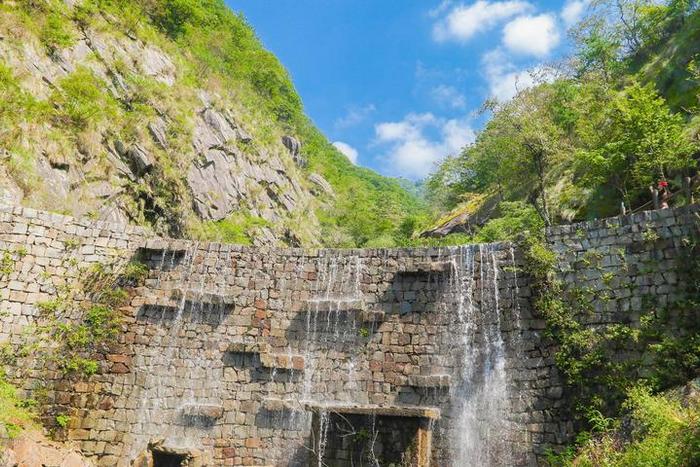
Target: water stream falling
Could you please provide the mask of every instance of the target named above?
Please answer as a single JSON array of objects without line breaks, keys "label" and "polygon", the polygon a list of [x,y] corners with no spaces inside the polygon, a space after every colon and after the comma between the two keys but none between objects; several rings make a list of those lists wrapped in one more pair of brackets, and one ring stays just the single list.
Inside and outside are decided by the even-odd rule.
[{"label": "water stream falling", "polygon": [[175,264],[178,252],[164,251],[156,271],[156,290],[160,289],[166,271],[169,281],[177,284],[177,300],[174,306],[150,306],[145,308],[146,319],[154,325],[152,339],[157,339],[160,345],[149,345],[135,355],[135,365],[142,370],[141,392],[137,402],[137,432],[133,433],[136,442],[132,443],[132,456],[143,450],[148,442],[154,439],[164,439],[166,443],[186,448],[198,446],[202,428],[206,428],[208,421],[192,408],[200,406],[216,406],[221,404],[221,394],[218,386],[221,379],[221,368],[214,356],[218,351],[218,342],[198,338],[194,344],[187,329],[191,324],[216,326],[222,319],[223,310],[220,305],[213,303],[203,303],[201,299],[206,295],[207,268],[213,265],[214,269],[218,267],[221,256],[218,251],[201,251],[195,242]]},{"label": "water stream falling", "polygon": [[502,318],[501,299],[499,289],[500,252],[497,245],[462,246],[455,251],[454,287],[457,294],[456,306],[459,323],[458,335],[461,347],[460,380],[451,390],[454,421],[452,429],[453,449],[451,457],[454,466],[501,466],[514,465],[516,459],[508,431],[514,429],[507,420],[511,398],[506,370],[507,362],[507,348],[502,329]]},{"label": "water stream falling", "polygon": [[[404,339],[426,341],[416,345],[421,377],[440,377],[451,372],[450,386],[412,386],[404,381],[390,390],[402,389],[404,394],[386,396],[388,406],[417,405],[442,408],[442,416],[436,426],[442,462],[453,467],[514,465],[518,464],[508,414],[512,401],[518,397],[509,388],[509,361],[519,343],[519,314],[515,252],[500,245],[473,245],[439,249],[431,260],[438,264],[451,263],[451,271],[386,273],[380,294],[373,298],[361,280],[371,267],[382,271],[395,269],[396,256],[366,257],[360,252],[320,251],[317,256],[299,256],[293,267],[276,279],[276,296],[293,297],[281,307],[302,310],[295,325],[288,330],[287,342],[255,336],[264,352],[271,352],[273,359],[286,355],[288,363],[303,356],[303,368],[269,366],[259,369],[260,402],[277,400],[283,393],[292,411],[271,410],[265,429],[309,433],[311,417],[305,406],[317,410],[312,446],[305,437],[302,446],[319,465],[326,464],[334,416],[333,407],[381,405],[374,396],[390,385],[377,383],[372,354],[382,354],[385,342]],[[177,446],[199,448],[210,426],[196,416],[183,420],[188,407],[223,407],[226,400],[235,397],[238,386],[225,383],[220,324],[229,319],[211,297],[227,288],[219,270],[229,273],[230,253],[193,245],[176,260],[174,252],[166,252],[154,262],[155,289],[159,292],[176,290],[179,294],[175,306],[146,308],[146,318],[152,326],[151,337],[158,345],[144,345],[134,362],[141,371],[133,456],[155,437]],[[372,411],[363,465],[382,466],[381,458],[374,451],[376,443],[381,451],[380,427],[387,427]],[[387,336],[383,322],[367,321],[366,311],[381,311],[393,332]],[[428,328],[441,328],[442,338],[425,332]],[[293,437],[279,441],[292,448]]]}]

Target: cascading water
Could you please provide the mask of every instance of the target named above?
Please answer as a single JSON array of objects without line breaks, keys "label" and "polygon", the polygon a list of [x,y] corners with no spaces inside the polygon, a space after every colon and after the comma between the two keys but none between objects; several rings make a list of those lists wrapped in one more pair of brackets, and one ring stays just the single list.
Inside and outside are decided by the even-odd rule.
[{"label": "cascading water", "polygon": [[[317,277],[307,304],[306,321],[301,345],[305,363],[305,371],[299,399],[300,404],[359,403],[352,398],[359,386],[358,373],[361,369],[356,355],[352,350],[359,347],[355,344],[360,337],[359,320],[355,310],[349,308],[354,303],[361,301],[360,281],[363,270],[362,258],[358,255],[335,255],[331,253],[317,257],[316,270]],[[323,459],[331,416],[327,411],[321,410],[318,414],[319,420],[315,455],[318,466],[325,465]],[[350,356],[333,369],[333,381],[329,382],[324,376],[329,369],[321,366],[324,362],[318,357],[337,352],[339,356],[344,350]],[[343,382],[345,389],[336,387],[328,387],[335,382]]]},{"label": "cascading water", "polygon": [[[412,387],[404,381],[404,393],[384,403],[390,406],[412,405],[441,406],[443,417],[436,427],[442,431],[437,443],[443,447],[452,467],[517,465],[507,413],[513,396],[509,390],[508,355],[518,341],[510,311],[518,328],[517,290],[500,295],[499,289],[511,290],[505,270],[515,267],[514,252],[496,244],[441,249],[429,260],[436,264],[453,263],[451,273],[420,270],[384,277],[388,287],[378,303],[370,302],[371,310],[386,308],[386,319],[394,322],[395,335],[400,338],[404,328],[434,327],[435,310],[447,311],[445,326],[450,349],[440,350],[438,341],[426,341],[420,364],[420,376],[439,376],[449,371],[452,378],[448,395],[443,386]],[[287,361],[303,356],[303,367],[264,366],[259,371],[270,371],[259,381],[264,401],[278,401],[282,393],[292,410],[269,409],[266,429],[308,432],[311,418],[305,407],[317,409],[313,447],[307,438],[278,441],[286,446],[298,442],[319,465],[325,465],[324,457],[337,454],[338,432],[330,436],[329,430],[337,430],[338,420],[333,408],[349,406],[382,406],[381,400],[376,399],[377,386],[371,362],[381,339],[372,339],[374,322],[366,322],[359,310],[367,311],[365,300],[378,300],[361,287],[363,274],[371,267],[389,271],[396,267],[396,256],[387,256],[372,263],[360,254],[328,250],[311,257],[300,255],[296,265],[277,280],[277,296],[291,297],[282,307],[302,309],[306,315],[287,331],[293,338],[285,342],[258,336],[263,356],[287,356]],[[230,263],[230,258],[217,250],[201,249],[195,244],[173,268],[174,254],[157,259],[157,289],[179,291],[177,307],[161,308],[161,317],[149,316],[157,346],[145,346],[143,355],[137,352],[135,363],[144,373],[133,449],[140,450],[156,436],[180,447],[197,448],[207,429],[195,415],[186,423],[181,416],[191,406],[222,407],[238,386],[222,383],[221,336],[213,332],[211,341],[201,325],[227,322],[221,310],[204,299],[226,289],[226,284],[211,275],[220,268],[219,262]],[[363,465],[382,466],[374,451],[377,440],[379,450],[386,447],[377,436],[387,425],[377,424],[376,415],[370,408],[371,424],[364,427],[367,439],[362,456]],[[403,302],[416,302],[404,311]],[[195,328],[201,335],[192,339]],[[354,419],[360,427],[365,421]]]},{"label": "cascading water", "polygon": [[453,282],[459,327],[460,346],[459,357],[460,379],[451,391],[453,424],[451,436],[453,448],[451,454],[453,466],[503,466],[514,465],[515,459],[509,432],[514,428],[507,420],[510,398],[506,368],[507,361],[506,342],[502,331],[501,300],[499,293],[499,256],[502,252],[497,245],[479,245],[461,247],[453,251],[455,268]]},{"label": "cascading water", "polygon": [[[181,447],[195,447],[200,437],[192,433],[205,428],[207,422],[193,407],[221,405],[219,386],[220,369],[212,355],[218,351],[218,343],[199,339],[195,345],[188,342],[187,328],[191,323],[215,325],[221,321],[222,311],[219,305],[200,302],[205,293],[205,280],[210,252],[206,251],[200,261],[196,261],[200,246],[196,243],[187,250],[178,265],[176,273],[175,262],[176,252],[164,251],[157,271],[156,287],[160,288],[163,275],[166,271],[170,273],[169,279],[175,281],[180,287],[176,307],[151,307],[146,312],[154,327],[154,339],[158,339],[160,346],[146,346],[143,353],[137,352],[134,364],[141,369],[144,380],[138,403],[138,431],[133,434],[137,442],[132,444],[132,455],[143,449],[147,443],[157,438]],[[220,255],[214,251],[213,268],[218,268]]]}]

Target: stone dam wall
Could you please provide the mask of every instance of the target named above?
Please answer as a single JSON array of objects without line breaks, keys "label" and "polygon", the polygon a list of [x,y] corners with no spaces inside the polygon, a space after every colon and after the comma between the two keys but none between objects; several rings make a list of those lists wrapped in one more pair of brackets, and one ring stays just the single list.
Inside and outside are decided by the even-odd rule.
[{"label": "stone dam wall", "polygon": [[[70,414],[70,423],[57,433],[75,442],[100,465],[264,465],[287,466],[414,465],[418,466],[537,465],[547,446],[567,442],[575,429],[567,414],[566,391],[553,361],[553,343],[544,337],[545,321],[532,311],[532,283],[524,272],[523,255],[511,244],[494,244],[447,248],[336,250],[266,249],[155,238],[141,228],[83,220],[17,207],[0,209],[0,341],[11,354],[10,377],[30,397],[42,397],[52,408],[45,420],[58,413]],[[662,305],[684,295],[682,264],[689,240],[698,234],[698,205],[679,209],[648,212],[587,223],[549,228],[545,237],[559,256],[560,276],[569,291],[579,287],[591,291],[589,325],[639,320],[643,297],[652,295]],[[127,303],[119,309],[122,327],[116,342],[98,351],[99,371],[88,378],[65,376],[55,361],[39,358],[39,349],[26,348],[32,332],[46,322],[44,303],[59,297],[71,303],[62,319],[69,323],[88,299],[83,287],[85,272],[98,267],[120,272],[133,260],[148,266],[145,282],[129,289]]]}]

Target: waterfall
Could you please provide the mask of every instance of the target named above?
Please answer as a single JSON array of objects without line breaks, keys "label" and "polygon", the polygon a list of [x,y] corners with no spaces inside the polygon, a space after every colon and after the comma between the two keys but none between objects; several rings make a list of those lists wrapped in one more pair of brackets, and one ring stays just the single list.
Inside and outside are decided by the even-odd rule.
[{"label": "waterfall", "polygon": [[506,369],[507,351],[502,325],[501,298],[499,292],[500,257],[503,252],[498,245],[463,246],[453,251],[455,268],[452,284],[454,288],[460,346],[459,355],[459,382],[451,389],[453,422],[451,432],[452,450],[451,457],[453,466],[507,466],[515,463],[512,445],[509,440],[511,427],[507,420],[510,398]]},{"label": "waterfall", "polygon": [[[303,337],[302,348],[305,361],[305,372],[300,399],[305,402],[326,402],[331,398],[337,399],[347,396],[348,392],[329,394],[323,386],[327,383],[320,378],[322,368],[318,368],[318,357],[328,352],[340,352],[338,347],[347,346],[360,337],[359,320],[354,310],[347,309],[351,304],[361,299],[360,280],[363,269],[362,258],[358,255],[338,255],[331,251],[324,252],[317,258],[316,267],[317,277],[307,303],[306,322]],[[351,354],[336,370],[335,375],[346,377],[346,385],[357,388],[358,361]]]},{"label": "waterfall", "polygon": [[[181,447],[198,447],[202,430],[206,429],[208,421],[198,410],[202,407],[215,407],[221,404],[220,382],[222,369],[218,358],[213,358],[218,352],[218,342],[202,339],[193,344],[188,330],[193,324],[214,326],[221,321],[223,311],[219,304],[201,302],[206,292],[207,267],[218,268],[221,257],[219,251],[200,251],[198,243],[194,243],[176,264],[176,252],[164,250],[159,265],[154,269],[156,292],[171,292],[160,290],[162,282],[165,289],[169,289],[168,285],[163,283],[165,277],[171,282],[175,281],[181,288],[174,306],[147,306],[143,312],[152,327],[151,340],[135,356],[135,366],[140,369],[139,378],[143,379],[137,405],[137,423],[131,450],[132,456],[146,447],[147,443],[157,438]],[[228,263],[228,255],[224,260]]]}]

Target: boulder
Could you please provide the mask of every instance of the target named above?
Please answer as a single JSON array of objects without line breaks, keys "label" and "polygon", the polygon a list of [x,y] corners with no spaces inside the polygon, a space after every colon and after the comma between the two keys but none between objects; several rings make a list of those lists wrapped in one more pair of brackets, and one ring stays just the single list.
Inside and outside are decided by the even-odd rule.
[{"label": "boulder", "polygon": [[130,165],[133,173],[137,175],[141,175],[149,171],[153,167],[154,163],[152,156],[141,146],[137,144],[130,147],[125,147],[127,146],[118,139],[115,143],[115,147],[119,155],[126,159]]},{"label": "boulder", "polygon": [[68,467],[91,467],[94,465],[86,459],[77,451],[58,443],[47,440],[40,432],[29,431],[24,433],[19,437],[11,441],[0,457],[0,465],[3,467],[26,467],[45,466]]},{"label": "boulder", "polygon": [[150,133],[154,140],[161,148],[166,149],[168,148],[167,136],[166,135],[166,125],[165,121],[161,118],[157,118],[156,120],[149,122],[147,126]]},{"label": "boulder", "polygon": [[501,200],[501,195],[488,196],[484,195],[476,199],[466,203],[462,206],[458,207],[450,218],[431,229],[424,231],[420,236],[424,238],[428,238],[433,237],[437,238],[445,236],[452,233],[471,233],[475,227],[483,226],[492,216]]},{"label": "boulder", "polygon": [[301,154],[301,142],[294,137],[288,135],[282,136],[282,142],[289,152],[293,159],[296,165],[304,169],[307,165],[307,161]]},{"label": "boulder", "polygon": [[333,196],[335,195],[333,188],[330,184],[324,177],[317,173],[311,173],[308,177],[309,181],[313,183],[319,190],[314,190],[317,192],[314,194],[321,194],[321,193]]}]

